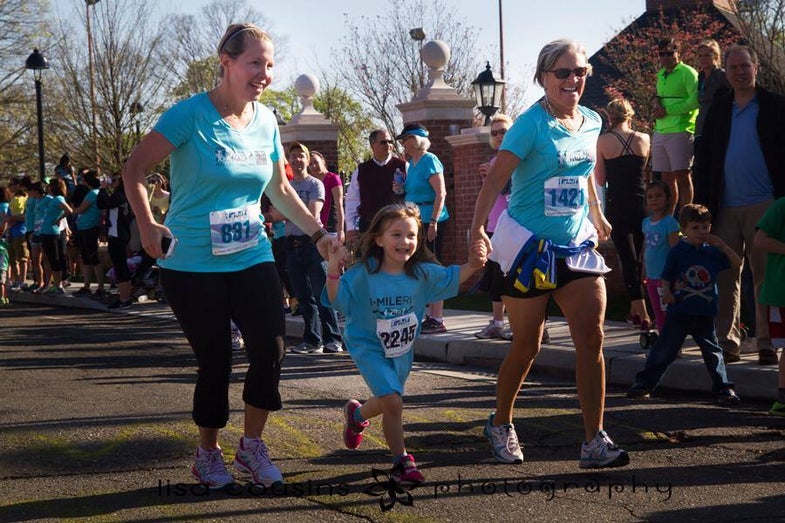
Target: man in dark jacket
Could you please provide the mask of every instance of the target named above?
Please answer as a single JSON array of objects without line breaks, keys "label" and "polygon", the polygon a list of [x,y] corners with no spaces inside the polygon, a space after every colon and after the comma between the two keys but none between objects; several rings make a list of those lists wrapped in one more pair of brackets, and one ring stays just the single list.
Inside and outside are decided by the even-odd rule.
[{"label": "man in dark jacket", "polygon": [[[756,333],[760,364],[777,364],[777,356],[771,345],[765,308],[757,304],[765,272],[766,255],[752,248],[756,225],[774,199],[785,195],[785,98],[757,86],[758,59],[755,52],[747,46],[731,46],[725,52],[726,75],[733,90],[730,94],[717,99],[710,109],[704,126],[703,139],[697,152],[695,179],[695,201],[708,207],[714,218],[713,233],[720,237],[739,255],[750,261],[753,276],[756,306]],[[738,361],[741,341],[739,326],[741,269],[726,271],[719,277],[719,313],[717,319],[717,332],[727,362]]]}]

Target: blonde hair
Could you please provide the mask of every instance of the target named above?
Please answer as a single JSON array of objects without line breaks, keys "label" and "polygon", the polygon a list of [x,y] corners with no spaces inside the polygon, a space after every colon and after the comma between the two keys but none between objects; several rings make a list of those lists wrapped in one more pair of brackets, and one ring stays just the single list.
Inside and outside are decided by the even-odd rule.
[{"label": "blonde hair", "polygon": [[[508,129],[513,125],[513,119],[509,116],[503,113],[498,113],[491,118],[491,128],[493,124],[501,122],[507,124]],[[493,140],[493,136],[489,135],[489,142],[491,146],[494,146]]]},{"label": "blonde hair", "polygon": [[628,100],[621,98],[616,98],[607,104],[606,111],[612,127],[630,119],[636,114]]},{"label": "blonde hair", "polygon": [[715,66],[719,66],[721,59],[721,52],[720,47],[717,41],[713,39],[703,39],[699,44],[697,48],[699,51],[702,47],[711,51],[713,56],[713,62]]},{"label": "blonde hair", "polygon": [[[267,33],[253,24],[249,23],[238,23],[236,24],[231,24],[226,30],[217,47],[217,53],[219,57],[223,54],[227,54],[230,58],[235,59],[245,51],[247,37],[261,41],[268,41],[272,43],[272,40]],[[224,75],[224,67],[219,63],[218,74],[221,79]]]}]

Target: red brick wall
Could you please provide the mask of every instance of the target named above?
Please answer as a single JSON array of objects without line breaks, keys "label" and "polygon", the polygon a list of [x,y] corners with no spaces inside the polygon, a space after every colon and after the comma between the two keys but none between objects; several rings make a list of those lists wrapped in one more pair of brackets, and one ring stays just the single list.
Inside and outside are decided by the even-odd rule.
[{"label": "red brick wall", "polygon": [[[465,128],[471,126],[471,120],[421,120],[420,123],[428,129],[431,146],[429,151],[437,156],[444,166],[444,173],[446,189],[446,205],[451,218],[445,222],[444,227],[440,227],[439,234],[443,235],[442,240],[442,253],[440,261],[446,265],[457,263],[464,263],[466,259],[465,250],[462,257],[455,248],[462,243],[465,244],[465,235],[460,239],[456,224],[455,215],[458,210],[456,206],[456,188],[453,149],[444,138],[452,134],[451,127],[455,129]],[[414,122],[403,122],[405,124]]]}]

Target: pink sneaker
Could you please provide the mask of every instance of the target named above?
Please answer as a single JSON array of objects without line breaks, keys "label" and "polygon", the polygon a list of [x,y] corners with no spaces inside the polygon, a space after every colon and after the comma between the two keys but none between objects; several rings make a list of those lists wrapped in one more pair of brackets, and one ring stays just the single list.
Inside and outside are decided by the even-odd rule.
[{"label": "pink sneaker", "polygon": [[354,420],[354,412],[361,407],[361,403],[353,398],[346,403],[344,408],[345,420],[345,424],[343,434],[344,445],[349,449],[357,449],[361,444],[363,437],[362,433],[370,424],[368,420],[360,424]]},{"label": "pink sneaker", "polygon": [[425,481],[424,477],[418,469],[417,469],[414,458],[411,454],[408,454],[403,457],[399,463],[392,468],[391,477],[396,483],[406,486],[417,486]]}]

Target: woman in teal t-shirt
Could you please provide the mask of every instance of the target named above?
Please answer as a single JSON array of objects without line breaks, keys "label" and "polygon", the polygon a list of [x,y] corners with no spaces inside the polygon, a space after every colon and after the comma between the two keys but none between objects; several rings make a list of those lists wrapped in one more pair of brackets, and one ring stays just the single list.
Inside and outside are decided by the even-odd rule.
[{"label": "woman in teal t-shirt", "polygon": [[[418,122],[406,125],[396,139],[400,141],[409,160],[404,187],[406,203],[415,203],[419,209],[426,235],[426,245],[435,255],[438,260],[441,256],[441,249],[443,234],[440,230],[440,224],[449,218],[446,206],[446,190],[443,165],[436,155],[427,151],[431,144],[428,130]],[[443,317],[443,300],[429,304],[429,312],[422,324],[422,333],[426,334],[446,332]]]},{"label": "woman in teal t-shirt", "polygon": [[[136,217],[143,247],[149,255],[160,259],[161,281],[172,308],[196,356],[199,370],[194,395],[192,418],[199,428],[199,445],[191,471],[197,480],[211,488],[220,488],[234,482],[225,465],[218,441],[219,429],[225,427],[229,416],[229,385],[232,357],[230,320],[234,321],[243,335],[249,363],[243,391],[245,432],[238,444],[233,467],[268,487],[283,480],[281,473],[273,463],[261,436],[270,412],[282,409],[279,383],[284,347],[285,327],[281,289],[268,239],[261,220],[260,200],[263,191],[284,215],[310,236],[325,259],[329,248],[339,247],[304,206],[285,178],[284,156],[275,115],[256,100],[271,83],[274,49],[268,34],[252,24],[234,24],[228,27],[218,46],[220,81],[215,88],[182,101],[167,110],[130,156],[122,173],[127,197]],[[163,225],[155,222],[150,206],[144,177],[166,158],[170,157],[171,204]],[[162,239],[171,238],[175,248],[165,255]]]},{"label": "woman in teal t-shirt", "polygon": [[545,91],[545,96],[518,118],[506,134],[495,163],[488,175],[478,196],[471,232],[473,240],[481,239],[492,246],[483,226],[498,195],[511,177],[512,189],[507,213],[499,217],[492,243],[499,252],[491,255],[508,275],[503,296],[514,335],[512,345],[500,369],[497,386],[496,411],[489,416],[484,432],[498,461],[508,463],[521,462],[523,456],[512,421],[514,401],[539,351],[549,297],[553,296],[567,319],[576,351],[577,388],[583,415],[584,437],[579,464],[582,469],[621,466],[630,462],[627,453],[616,446],[603,429],[605,374],[602,346],[606,296],[603,275],[608,269],[594,247],[609,236],[611,228],[600,209],[593,177],[601,120],[595,112],[578,104],[590,69],[585,49],[571,40],[556,40],[543,47],[538,58],[535,79]]},{"label": "woman in teal t-shirt", "polygon": [[105,296],[104,285],[104,271],[98,256],[100,230],[99,226],[101,211],[97,206],[97,196],[101,183],[96,170],[90,170],[82,173],[83,180],[89,189],[78,207],[74,209],[73,213],[76,217],[76,227],[77,241],[80,251],[84,281],[83,288],[75,292],[73,296],[91,296],[90,285],[93,280],[98,284],[94,295],[99,298]]}]

